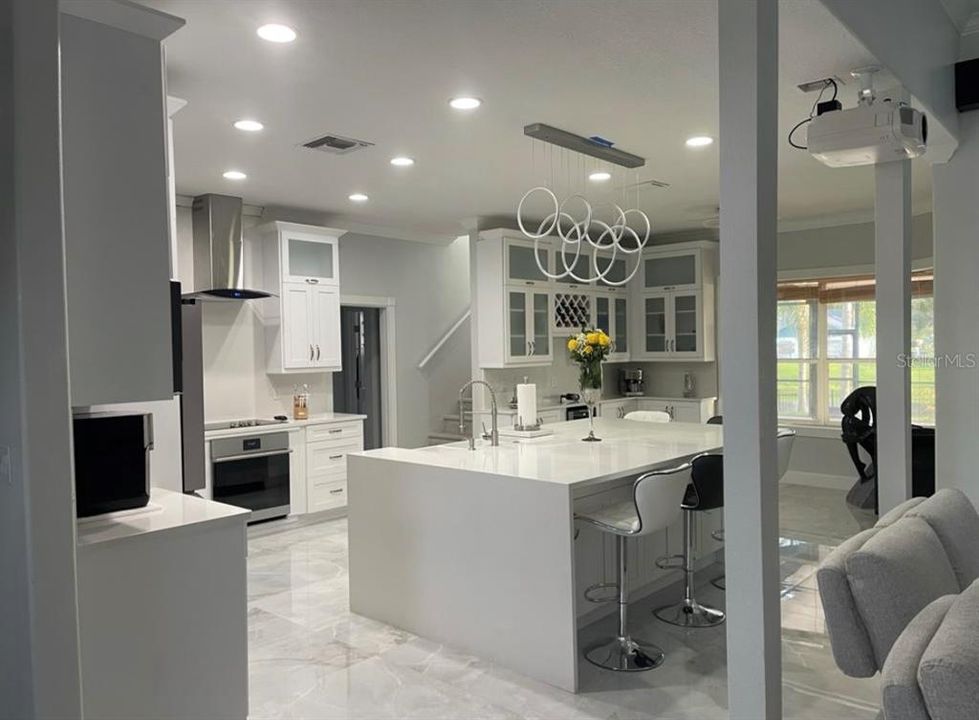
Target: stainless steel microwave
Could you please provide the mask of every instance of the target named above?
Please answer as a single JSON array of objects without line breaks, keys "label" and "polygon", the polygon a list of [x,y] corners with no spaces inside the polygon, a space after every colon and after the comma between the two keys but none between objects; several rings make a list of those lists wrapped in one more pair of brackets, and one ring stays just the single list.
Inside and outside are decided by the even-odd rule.
[{"label": "stainless steel microwave", "polygon": [[142,507],[148,504],[150,491],[149,453],[153,447],[152,413],[93,412],[73,415],[76,509],[77,517],[87,517],[117,511]]}]

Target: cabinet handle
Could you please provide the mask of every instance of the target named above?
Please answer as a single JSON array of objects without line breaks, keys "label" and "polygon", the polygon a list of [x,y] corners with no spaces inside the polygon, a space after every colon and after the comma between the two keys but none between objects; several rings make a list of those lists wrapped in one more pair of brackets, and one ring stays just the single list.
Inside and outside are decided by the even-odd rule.
[{"label": "cabinet handle", "polygon": [[536,355],[536,341],[531,339],[530,343],[530,347],[531,355]]},{"label": "cabinet handle", "polygon": [[320,347],[317,343],[316,345],[316,360],[319,360],[320,358]]},{"label": "cabinet handle", "polygon": [[341,488],[337,488],[330,491],[330,494],[339,494],[343,493],[343,489]]},{"label": "cabinet handle", "polygon": [[329,456],[329,459],[334,460],[338,459],[342,459],[344,456],[343,454],[339,454],[337,455],[333,455]]},{"label": "cabinet handle", "polygon": [[533,286],[535,285],[535,281],[525,281],[525,284],[529,286]]},{"label": "cabinet handle", "polygon": [[314,359],[314,349],[312,343],[310,346],[310,361],[313,361]]},{"label": "cabinet handle", "polygon": [[335,434],[344,432],[343,431],[342,427],[337,429],[330,429],[328,432],[331,434]]},{"label": "cabinet handle", "polygon": [[306,278],[305,282],[311,284],[318,284],[319,280],[314,278]]}]

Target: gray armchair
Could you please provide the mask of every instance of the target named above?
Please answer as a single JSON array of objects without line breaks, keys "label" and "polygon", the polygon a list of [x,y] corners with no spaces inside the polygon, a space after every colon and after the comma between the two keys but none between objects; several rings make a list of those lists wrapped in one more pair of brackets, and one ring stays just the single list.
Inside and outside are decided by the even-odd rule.
[{"label": "gray armchair", "polygon": [[869,677],[881,672],[883,713],[886,720],[956,720],[979,717],[979,571],[979,514],[962,492],[945,489],[927,499],[913,498],[881,518],[875,526],[850,538],[830,554],[818,570],[817,579],[835,662],[844,673],[856,677]]}]

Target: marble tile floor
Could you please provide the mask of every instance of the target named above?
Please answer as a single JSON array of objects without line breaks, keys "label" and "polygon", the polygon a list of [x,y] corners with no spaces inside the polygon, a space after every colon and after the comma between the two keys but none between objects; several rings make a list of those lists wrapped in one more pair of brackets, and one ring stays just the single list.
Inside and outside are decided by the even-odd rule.
[{"label": "marble tile floor", "polygon": [[[250,718],[331,718],[524,718],[528,719],[643,718],[697,719],[726,718],[726,637],[724,627],[687,631],[664,624],[651,616],[652,607],[676,599],[670,595],[644,599],[634,605],[635,635],[662,646],[668,657],[663,666],[650,672],[625,675],[604,671],[582,662],[582,692],[570,694],[495,665],[349,612],[347,601],[347,545],[345,519],[306,525],[261,526],[250,531],[248,567]],[[782,550],[783,604],[783,681],[784,717],[841,720],[877,717],[878,681],[846,678],[834,666],[825,632],[814,576],[815,567],[831,546],[793,537],[794,530],[783,528]],[[723,608],[724,593],[706,583],[723,569],[702,571],[698,600]],[[613,617],[582,630],[582,647],[614,629]],[[805,494],[794,493],[794,501],[806,502]],[[808,538],[819,535],[802,529],[798,534]]]}]

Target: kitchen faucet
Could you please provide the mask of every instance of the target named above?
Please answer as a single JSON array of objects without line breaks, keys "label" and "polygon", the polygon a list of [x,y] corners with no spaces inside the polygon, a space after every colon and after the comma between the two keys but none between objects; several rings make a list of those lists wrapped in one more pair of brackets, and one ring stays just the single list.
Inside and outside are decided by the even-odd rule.
[{"label": "kitchen faucet", "polygon": [[[475,384],[483,385],[488,389],[491,397],[491,431],[489,439],[494,447],[499,446],[498,418],[498,408],[495,393],[489,383],[481,380],[469,380],[459,391],[459,419],[460,434],[465,434],[464,419],[465,415],[464,400],[465,390],[473,388]],[[472,429],[472,433],[468,440],[470,450],[475,450],[476,436],[475,421],[473,418]]]}]

